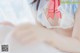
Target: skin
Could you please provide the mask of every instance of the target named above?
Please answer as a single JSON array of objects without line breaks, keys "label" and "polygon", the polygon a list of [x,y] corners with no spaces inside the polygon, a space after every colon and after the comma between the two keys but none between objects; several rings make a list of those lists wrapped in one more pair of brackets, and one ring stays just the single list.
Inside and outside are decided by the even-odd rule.
[{"label": "skin", "polygon": [[0,25],[9,26],[15,27],[13,26],[15,25],[9,22],[5,21],[6,22],[1,22]]},{"label": "skin", "polygon": [[13,36],[18,42],[26,44],[31,41],[38,41],[47,42],[47,44],[49,44],[54,47],[61,50],[62,51],[70,52],[75,53],[80,53],[80,14],[79,16],[80,12],[79,8],[80,10],[80,4],[77,12],[75,16],[75,20],[74,27],[71,29],[65,29],[67,30],[61,29],[48,29],[38,24],[34,25],[28,23],[26,24],[22,24],[16,27],[12,35],[13,35]]}]

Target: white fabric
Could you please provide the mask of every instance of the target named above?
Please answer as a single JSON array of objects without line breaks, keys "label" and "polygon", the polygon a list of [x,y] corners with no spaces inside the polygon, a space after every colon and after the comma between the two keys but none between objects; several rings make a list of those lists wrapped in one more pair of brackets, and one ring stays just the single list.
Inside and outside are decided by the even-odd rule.
[{"label": "white fabric", "polygon": [[0,22],[2,22],[7,21],[12,23],[16,25],[27,22],[31,21],[31,23],[35,23],[35,21],[33,15],[31,11],[31,9],[28,2],[26,1],[28,0],[0,0]]},{"label": "white fabric", "polygon": [[60,6],[60,9],[59,9],[62,14],[62,17],[60,21],[59,20],[60,26],[60,27],[65,29],[68,28],[72,28],[74,24],[74,16],[71,11],[70,13],[70,9],[68,12],[66,8],[66,11],[63,6]]},{"label": "white fabric", "polygon": [[[59,26],[51,26],[51,25],[47,19],[46,17],[47,17],[45,12],[48,7],[48,1],[44,4],[46,5],[42,5],[45,7],[39,9],[37,15],[37,19],[41,24],[47,28],[64,28],[62,29],[72,28],[74,24],[74,16],[78,7],[78,4],[77,3],[73,4],[72,2],[74,1],[77,2],[80,0],[61,0],[64,2],[68,1],[72,3],[63,3],[59,6],[59,11],[61,12],[62,16],[62,17],[59,21]],[[53,22],[53,24],[54,24],[54,23]]]},{"label": "white fabric", "polygon": [[[59,22],[60,23],[60,27],[65,29],[68,28],[72,28],[74,24],[74,17],[78,7],[78,4],[76,3],[73,4],[72,2],[74,2],[72,1],[78,2],[78,0],[67,0],[72,3],[64,3],[65,4],[62,3],[59,7],[59,9],[62,15],[62,17]],[[65,2],[66,2],[66,0],[62,0]]]},{"label": "white fabric", "polygon": [[44,8],[39,8],[38,12],[37,13],[37,19],[41,24],[47,28],[52,28],[52,27],[48,20],[47,21],[46,11],[48,4],[48,0],[43,7]]}]

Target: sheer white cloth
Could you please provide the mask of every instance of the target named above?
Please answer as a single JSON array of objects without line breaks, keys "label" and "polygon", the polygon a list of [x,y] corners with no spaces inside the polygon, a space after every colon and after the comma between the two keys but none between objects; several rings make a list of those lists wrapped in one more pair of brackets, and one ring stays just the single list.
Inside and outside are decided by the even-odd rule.
[{"label": "sheer white cloth", "polygon": [[[62,29],[72,28],[74,24],[74,20],[75,14],[77,10],[78,6],[78,2],[79,0],[61,0],[66,3],[61,3],[61,4],[58,9],[59,9],[59,10],[61,13],[62,18],[60,20],[59,18],[58,24],[59,22],[59,26],[52,26],[51,23],[50,24],[48,20],[45,12],[48,7],[48,1],[44,4],[46,5],[42,5],[45,7],[40,8],[38,11],[37,15],[37,19],[41,24],[47,28],[64,28]],[[69,3],[66,2],[68,1]],[[54,24],[54,23],[53,22],[53,24]]]},{"label": "sheer white cloth", "polygon": [[26,1],[28,0],[0,0],[0,22],[2,22],[7,21],[12,23],[16,25],[19,24],[27,22],[35,23],[34,17],[32,11],[31,13],[31,9],[28,2]]}]

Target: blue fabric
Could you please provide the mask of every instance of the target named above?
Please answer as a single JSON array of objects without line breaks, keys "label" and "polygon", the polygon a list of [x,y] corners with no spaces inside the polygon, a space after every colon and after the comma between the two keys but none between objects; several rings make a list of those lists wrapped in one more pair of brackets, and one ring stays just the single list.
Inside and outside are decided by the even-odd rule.
[{"label": "blue fabric", "polygon": [[[72,6],[72,10],[71,8],[73,14],[75,14],[77,10],[78,6],[78,3],[73,3],[75,4],[69,4]],[[76,0],[73,2],[78,2],[78,0]]]},{"label": "blue fabric", "polygon": [[[71,3],[74,2],[78,2],[78,0],[77,0],[64,0],[62,1],[66,3],[60,3],[62,4],[60,5],[67,11],[73,14],[75,14],[78,7],[78,3]],[[68,1],[70,3],[67,3],[65,2]]]}]

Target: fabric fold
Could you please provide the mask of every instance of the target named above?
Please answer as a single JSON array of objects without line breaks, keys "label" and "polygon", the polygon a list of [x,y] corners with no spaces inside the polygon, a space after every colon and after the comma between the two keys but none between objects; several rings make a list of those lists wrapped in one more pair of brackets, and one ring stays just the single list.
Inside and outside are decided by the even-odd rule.
[{"label": "fabric fold", "polygon": [[48,17],[53,18],[54,18],[54,16],[55,14],[57,18],[61,18],[61,14],[59,10],[58,9],[59,5],[60,7],[60,0],[50,0],[48,10]]},{"label": "fabric fold", "polygon": [[66,2],[66,0],[63,1],[66,3],[61,3],[61,5],[59,7],[59,11],[60,11],[62,15],[62,19],[61,17],[59,24],[60,22],[60,27],[65,29],[68,28],[72,28],[74,24],[74,17],[78,7],[78,4],[76,3],[72,3],[74,2],[78,2],[78,0],[73,1],[75,0],[68,0],[69,3]]}]

